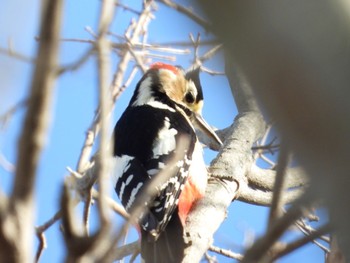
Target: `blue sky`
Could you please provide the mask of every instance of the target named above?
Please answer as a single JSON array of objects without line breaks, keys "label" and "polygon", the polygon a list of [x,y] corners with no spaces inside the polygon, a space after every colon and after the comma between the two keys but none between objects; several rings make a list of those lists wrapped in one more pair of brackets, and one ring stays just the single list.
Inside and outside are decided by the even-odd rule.
[{"label": "blue sky", "polygon": [[[75,168],[87,129],[92,121],[97,103],[97,72],[94,58],[90,58],[85,65],[75,72],[68,72],[58,79],[55,90],[50,129],[39,166],[36,187],[36,224],[40,225],[50,218],[59,208],[58,204],[64,178],[67,174],[66,166]],[[0,1],[0,47],[7,47],[11,42],[13,49],[30,57],[34,57],[39,18],[39,0],[24,0]],[[268,209],[250,205],[235,201],[230,207],[228,217],[215,236],[215,244],[239,252],[247,233],[252,233],[256,236],[264,233]],[[209,123],[219,128],[224,128],[231,124],[237,112],[225,77],[215,77],[202,73],[201,79],[204,90],[205,102],[203,116]],[[25,98],[29,87],[32,69],[31,65],[0,54],[0,115],[12,106]],[[200,32],[203,39],[213,37],[208,35],[190,20],[159,3],[159,9],[149,27],[149,42],[167,42],[188,40],[189,31],[195,36]],[[83,29],[88,25],[96,32],[100,0],[69,0],[65,2],[61,37],[66,38],[89,39],[93,38]],[[0,153],[12,163],[16,162],[17,141],[24,113],[23,108],[15,113],[6,126],[0,129]],[[43,254],[41,262],[62,262],[64,254],[63,240],[57,223],[46,232],[47,248]],[[59,61],[63,65],[73,62],[87,49],[89,44],[81,43],[61,42]],[[279,262],[295,262],[307,258],[309,262],[323,262],[323,253],[315,245],[309,245],[296,253],[283,259]],[[119,10],[110,30],[122,35],[134,14]],[[127,105],[136,83],[135,81],[124,93],[116,105],[113,119],[113,123],[117,120]],[[8,193],[11,186],[13,174],[0,166],[0,191]],[[223,71],[222,53],[205,64],[207,68]],[[179,55],[175,63],[187,68],[192,57]],[[141,0],[123,1],[136,8],[140,7]],[[206,151],[205,159],[208,164],[216,154],[212,152]],[[116,68],[118,57],[112,54],[112,72]],[[221,257],[219,262],[233,262]],[[203,54],[207,47],[199,50]],[[121,221],[116,218],[116,225]],[[116,194],[110,193],[115,198]]]}]

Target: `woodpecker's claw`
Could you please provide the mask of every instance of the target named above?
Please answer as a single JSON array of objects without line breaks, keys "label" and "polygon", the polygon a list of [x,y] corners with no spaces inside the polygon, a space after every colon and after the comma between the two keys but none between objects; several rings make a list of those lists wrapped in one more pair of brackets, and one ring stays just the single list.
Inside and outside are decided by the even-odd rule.
[{"label": "woodpecker's claw", "polygon": [[194,125],[201,130],[204,134],[213,139],[220,145],[222,145],[223,144],[221,140],[215,132],[210,126],[203,118],[200,114],[193,112],[192,111],[192,115],[191,120]]}]

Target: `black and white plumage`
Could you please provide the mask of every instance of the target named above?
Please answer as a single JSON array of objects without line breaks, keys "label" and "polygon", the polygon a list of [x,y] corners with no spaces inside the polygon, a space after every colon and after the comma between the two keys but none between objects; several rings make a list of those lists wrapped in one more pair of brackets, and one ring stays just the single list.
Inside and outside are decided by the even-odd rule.
[{"label": "black and white plumage", "polygon": [[[155,175],[166,168],[179,149],[179,143],[184,137],[188,143],[185,152],[179,154],[184,158],[178,161],[176,166],[169,171],[170,175],[165,183],[157,186],[155,196],[146,204],[140,204],[148,207],[141,216],[139,222],[141,229],[141,253],[146,262],[178,262],[182,259],[185,246],[182,227],[193,202],[203,193],[206,185],[207,173],[203,159],[201,148],[190,120],[194,114],[200,113],[202,106],[203,95],[199,80],[199,68],[186,74],[179,68],[161,63],[157,63],[150,68],[138,83],[133,96],[127,108],[117,123],[114,131],[115,181],[115,190],[126,210],[131,213],[134,207],[138,205],[137,199]],[[196,175],[201,179],[195,180]],[[183,192],[190,192],[188,195]]]}]

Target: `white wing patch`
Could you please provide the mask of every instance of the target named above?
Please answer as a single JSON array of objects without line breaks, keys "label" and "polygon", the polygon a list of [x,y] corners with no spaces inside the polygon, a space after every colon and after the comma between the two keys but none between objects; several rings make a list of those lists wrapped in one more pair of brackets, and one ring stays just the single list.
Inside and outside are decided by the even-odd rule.
[{"label": "white wing patch", "polygon": [[158,174],[159,170],[160,169],[151,169],[147,171],[148,175],[153,176],[157,174]]},{"label": "white wing patch", "polygon": [[121,201],[122,200],[124,192],[125,187],[130,183],[134,176],[135,175],[129,175],[129,176],[125,182],[122,182],[122,183],[119,194],[118,196],[120,197]]},{"label": "white wing patch", "polygon": [[125,209],[128,211],[131,206],[133,203],[135,199],[136,195],[139,191],[143,184],[142,182],[139,182],[136,187],[132,190],[130,197],[126,206]]},{"label": "white wing patch", "polygon": [[[130,162],[134,159],[134,157],[126,155],[123,155],[120,157],[117,156],[112,159],[112,166],[113,166],[111,178],[113,187],[115,187],[116,184],[118,180],[130,166]],[[132,179],[131,177],[130,181]],[[131,182],[128,180],[127,180],[127,181]]]},{"label": "white wing patch", "polygon": [[170,122],[169,118],[166,117],[164,121],[164,127],[159,131],[157,140],[155,142],[153,146],[153,157],[159,157],[157,156],[168,154],[176,148],[176,141],[175,137],[177,133],[177,130],[173,128],[170,128]]}]

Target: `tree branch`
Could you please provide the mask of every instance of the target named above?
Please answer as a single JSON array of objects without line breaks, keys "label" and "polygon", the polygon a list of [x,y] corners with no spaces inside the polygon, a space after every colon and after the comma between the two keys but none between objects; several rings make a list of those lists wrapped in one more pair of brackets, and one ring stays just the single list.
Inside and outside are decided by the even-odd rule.
[{"label": "tree branch", "polygon": [[274,261],[281,257],[286,255],[301,247],[310,242],[321,236],[330,232],[331,228],[329,224],[326,224],[310,234],[290,243],[284,248],[279,251],[275,252],[271,259]]},{"label": "tree branch", "polygon": [[[223,148],[215,159],[211,163],[210,169],[213,179],[209,180],[206,192],[204,198],[199,201],[191,212],[187,220],[185,230],[188,237],[192,243],[185,251],[185,257],[183,262],[199,262],[202,256],[211,244],[213,235],[222,222],[226,217],[226,210],[233,200],[239,196],[241,183],[246,182],[245,175],[252,165],[253,161],[251,148],[253,144],[265,132],[265,123],[258,109],[253,97],[248,97],[250,87],[247,85],[241,85],[241,82],[235,82],[235,87],[231,87],[238,102],[241,106],[239,115],[236,118],[233,125],[226,131],[226,137]],[[228,62],[226,65],[226,71],[228,76],[237,70]],[[207,216],[215,214],[215,217],[211,217],[210,224],[208,224]],[[230,82],[231,86],[234,83]],[[234,78],[228,77],[232,80]]]},{"label": "tree branch", "polygon": [[236,253],[233,252],[229,250],[224,249],[211,245],[209,248],[210,251],[223,255],[229,258],[235,259],[240,261],[241,260],[243,259],[243,255]]},{"label": "tree branch", "polygon": [[205,20],[197,15],[190,9],[176,3],[170,0],[156,0],[168,6],[185,15],[194,21],[207,30],[209,30],[210,26],[210,24]]},{"label": "tree branch", "polygon": [[255,242],[253,246],[247,250],[243,259],[241,263],[260,262],[264,262],[262,259],[268,251],[275,243],[278,239],[285,231],[287,229],[298,219],[307,212],[304,205],[308,203],[302,198],[295,202],[285,215],[275,221],[273,225],[271,226],[266,234]]},{"label": "tree branch", "polygon": [[[252,167],[248,171],[247,176],[249,184],[260,189],[265,190],[272,191],[274,184],[276,175],[276,171],[268,169],[263,169],[259,167],[252,163]],[[301,167],[295,167],[291,168],[287,168],[286,173],[286,188],[294,188],[304,186],[308,183],[308,179],[305,170]]]},{"label": "tree branch", "polygon": [[15,51],[10,47],[6,49],[7,48],[0,47],[0,54],[6,55],[7,56],[12,57],[21,61],[28,63],[35,63],[35,60],[33,58],[27,57],[27,56]]},{"label": "tree branch", "polygon": [[216,32],[246,75],[265,110],[276,122],[283,138],[288,138],[291,149],[310,176],[310,186],[308,190],[313,196],[322,198],[330,212],[330,218],[337,230],[337,235],[344,246],[346,257],[350,259],[350,230],[349,226],[350,208],[344,206],[342,200],[350,200],[349,181],[350,168],[348,159],[350,144],[350,119],[344,116],[350,111],[349,94],[350,75],[343,69],[349,67],[350,55],[349,40],[349,10],[344,2],[322,0],[306,1],[265,1],[257,6],[247,1],[218,1],[214,6],[211,1],[199,1],[212,21]]},{"label": "tree branch", "polygon": [[285,204],[284,197],[284,193],[286,182],[285,178],[286,172],[287,167],[289,162],[289,157],[288,146],[286,142],[284,141],[281,148],[279,155],[277,167],[275,183],[273,191],[273,195],[271,205],[269,216],[268,224],[268,228],[270,228],[275,220],[281,216],[283,205]]},{"label": "tree branch", "polygon": [[[236,198],[240,201],[256,205],[266,206],[270,206],[272,202],[273,192],[269,191],[268,192],[257,189],[254,189],[245,183],[240,184],[240,194],[238,198]],[[304,189],[297,189],[293,190],[287,191],[284,194],[283,199],[286,204],[287,204],[291,203],[300,197],[305,192]]]},{"label": "tree branch", "polygon": [[18,144],[18,153],[15,178],[12,191],[7,208],[0,211],[0,257],[3,261],[12,262],[28,262],[32,260],[31,253],[32,249],[31,240],[33,232],[34,194],[34,187],[38,163],[45,139],[49,118],[51,97],[53,93],[53,86],[57,68],[56,64],[58,49],[58,42],[60,27],[62,1],[58,0],[45,1],[42,15],[40,32],[41,40],[39,44],[36,62],[32,80],[28,102],[28,106],[21,135]]}]

